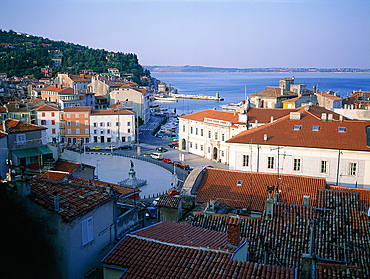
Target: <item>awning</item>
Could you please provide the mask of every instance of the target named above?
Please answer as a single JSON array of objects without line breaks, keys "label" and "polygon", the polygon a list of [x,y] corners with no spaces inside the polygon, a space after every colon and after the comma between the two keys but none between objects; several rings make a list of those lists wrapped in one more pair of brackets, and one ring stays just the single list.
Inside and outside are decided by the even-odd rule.
[{"label": "awning", "polygon": [[50,150],[45,146],[41,146],[39,147],[31,148],[16,150],[12,150],[13,153],[19,158],[24,158],[37,156],[42,155],[50,154],[53,152]]}]

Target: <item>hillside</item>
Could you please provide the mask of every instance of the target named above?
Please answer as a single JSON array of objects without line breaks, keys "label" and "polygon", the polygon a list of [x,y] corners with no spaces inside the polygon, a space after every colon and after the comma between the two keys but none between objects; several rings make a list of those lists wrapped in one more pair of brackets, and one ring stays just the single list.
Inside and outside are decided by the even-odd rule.
[{"label": "hillside", "polygon": [[108,68],[117,68],[123,73],[133,74],[132,80],[140,84],[140,77],[144,75],[150,76],[149,70],[144,70],[138,61],[137,55],[132,53],[111,52],[101,49],[94,49],[76,44],[52,40],[45,38],[15,32],[11,30],[8,32],[0,29],[0,72],[4,72],[11,76],[33,75],[38,78],[42,77],[41,69],[47,66],[52,67],[53,73],[62,72],[67,72],[71,74],[78,74],[82,70],[89,69],[97,73],[106,72]]}]

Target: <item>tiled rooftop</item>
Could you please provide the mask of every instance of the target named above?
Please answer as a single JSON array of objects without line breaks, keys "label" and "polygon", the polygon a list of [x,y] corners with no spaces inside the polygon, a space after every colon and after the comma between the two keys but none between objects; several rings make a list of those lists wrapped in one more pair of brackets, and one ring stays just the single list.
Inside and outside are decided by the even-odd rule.
[{"label": "tiled rooftop", "polygon": [[43,178],[54,180],[62,180],[66,178],[66,177],[70,175],[70,172],[58,171],[49,170],[40,176]]},{"label": "tiled rooftop", "polygon": [[37,111],[60,111],[60,109],[59,108],[44,104],[34,109]]},{"label": "tiled rooftop", "polygon": [[78,107],[74,106],[75,107],[68,107],[64,108],[64,112],[91,112],[92,108],[93,107],[87,106],[82,106]]},{"label": "tiled rooftop", "polygon": [[[266,124],[257,128],[245,131],[230,139],[226,142],[233,143],[249,143],[265,145],[289,146],[347,150],[370,151],[370,147],[367,146],[366,131],[366,127],[370,123],[363,121],[349,120],[337,121],[339,120],[323,121],[312,113],[301,109],[300,114],[300,120],[291,120],[289,116],[283,117],[272,123]],[[315,131],[311,128],[314,126],[319,126],[319,129]],[[293,130],[296,125],[299,125],[301,129]],[[265,135],[267,135],[267,140],[265,141]],[[340,130],[343,126],[344,131]]]},{"label": "tiled rooftop", "polygon": [[93,110],[91,113],[91,115],[131,115],[135,114],[135,112],[127,110],[122,109],[120,110],[115,110],[111,109],[113,110]]},{"label": "tiled rooftop", "polygon": [[180,204],[181,200],[181,197],[171,196],[165,195],[161,195],[157,203],[157,206],[160,207],[178,208]]},{"label": "tiled rooftop", "polygon": [[[310,203],[314,204],[317,194],[317,190],[326,188],[326,182],[324,178],[312,177],[298,175],[280,174],[279,180],[277,174],[254,172],[250,172],[231,170],[212,168],[207,167],[205,172],[197,189],[193,189],[192,193],[197,195],[197,202],[204,203],[213,200],[219,200],[235,208],[244,208],[256,211],[263,211],[265,207],[265,202],[268,195],[266,185],[275,186],[274,193],[278,193],[279,197],[279,201],[299,204],[303,204],[303,196],[306,195],[310,196]],[[239,187],[238,181],[242,182]]]},{"label": "tiled rooftop", "polygon": [[[294,278],[294,269],[233,260],[228,253],[197,247],[192,242],[190,246],[182,245],[175,245],[166,241],[156,241],[157,237],[151,238],[153,228],[159,225],[155,225],[132,234],[127,235],[103,261],[103,265],[110,265],[122,267],[128,270],[120,278],[164,278],[168,279],[187,278],[262,278],[270,279],[281,278]],[[187,239],[188,235],[192,229],[187,226],[184,227],[191,230],[185,232],[182,225],[174,223],[173,227],[168,222],[164,222],[166,226],[161,230],[170,237],[171,231],[181,243],[181,238]],[[201,232],[206,239],[208,233],[212,233],[208,229]],[[141,235],[137,235],[140,231]]]},{"label": "tiled rooftop", "polygon": [[[5,120],[8,126],[8,128],[7,132],[10,133],[25,132],[30,131],[43,130],[47,129],[45,127],[34,124],[33,124],[19,120],[13,119],[7,119]],[[3,124],[1,121],[0,126],[0,130],[2,130],[4,129]]]},{"label": "tiled rooftop", "polygon": [[64,220],[69,221],[73,219],[79,215],[92,209],[98,205],[118,196],[115,191],[107,191],[106,187],[94,187],[96,188],[82,186],[75,183],[67,183],[55,181],[43,178],[38,178],[34,177],[31,181],[31,193],[28,197],[37,204],[50,211],[55,212],[54,207],[54,193],[58,193],[59,206],[60,210],[55,214],[59,214]]},{"label": "tiled rooftop", "polygon": [[55,164],[55,170],[60,171],[66,172],[70,173],[77,169],[81,164],[76,162],[69,161],[61,159],[58,159]]}]

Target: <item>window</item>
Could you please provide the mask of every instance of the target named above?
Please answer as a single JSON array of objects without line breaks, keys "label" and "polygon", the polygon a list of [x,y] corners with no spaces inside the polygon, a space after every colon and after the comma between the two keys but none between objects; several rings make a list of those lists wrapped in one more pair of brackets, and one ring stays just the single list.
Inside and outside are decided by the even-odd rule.
[{"label": "window", "polygon": [[293,171],[300,171],[301,169],[301,159],[297,158],[294,158],[293,163]]},{"label": "window", "polygon": [[243,155],[243,164],[241,164],[245,167],[249,166],[249,155]]},{"label": "window", "polygon": [[51,112],[51,117],[55,117],[55,113],[53,112]]},{"label": "window", "polygon": [[97,127],[97,123],[95,121],[93,124],[94,127]]},{"label": "window", "polygon": [[88,118],[88,114],[84,114],[84,117],[87,118]]},{"label": "window", "polygon": [[200,130],[200,135],[203,136],[203,129]]},{"label": "window", "polygon": [[51,124],[54,125],[55,125],[56,121],[55,123],[55,120],[51,120]]},{"label": "window", "polygon": [[111,123],[109,122],[105,123],[107,124],[107,127],[111,127]]},{"label": "window", "polygon": [[192,148],[192,142],[189,142],[190,148]]},{"label": "window", "polygon": [[118,121],[117,123],[116,121],[116,126],[120,126]]},{"label": "window", "polygon": [[320,126],[312,126],[312,131],[319,131],[320,130]]},{"label": "window", "polygon": [[195,129],[195,134],[198,135],[198,128]]},{"label": "window", "polygon": [[349,175],[352,176],[357,176],[357,163],[355,162],[350,162],[349,165]]},{"label": "window", "polygon": [[52,134],[56,134],[56,129],[52,129]]},{"label": "window", "polygon": [[200,145],[200,150],[203,151],[203,145]]},{"label": "window", "polygon": [[93,131],[94,134],[97,134],[97,130],[95,128]]},{"label": "window", "polygon": [[211,138],[211,131],[208,131],[208,138]]},{"label": "window", "polygon": [[89,125],[88,120],[85,120],[85,124],[86,126]]},{"label": "window", "polygon": [[274,159],[276,158],[272,157],[268,157],[268,161],[267,168],[270,169],[274,169]]},{"label": "window", "polygon": [[46,125],[46,120],[41,120],[41,125]]},{"label": "window", "polygon": [[222,134],[222,141],[225,141],[225,134]]},{"label": "window", "polygon": [[127,133],[131,133],[131,129],[127,129]]},{"label": "window", "polygon": [[79,126],[80,124],[79,120],[76,120],[76,126]]},{"label": "window", "polygon": [[208,153],[210,153],[210,147],[208,147]]},{"label": "window", "polygon": [[215,140],[219,139],[218,138],[218,132],[215,132]]},{"label": "window", "polygon": [[72,116],[69,114],[67,114],[67,118],[70,118]]},{"label": "window", "polygon": [[104,122],[100,122],[100,127],[104,127]]},{"label": "window", "polygon": [[109,129],[107,129],[107,134],[110,134],[111,132],[111,130]]},{"label": "window", "polygon": [[42,117],[45,117],[45,112],[42,112]]},{"label": "window", "polygon": [[192,135],[193,131],[193,127],[190,127],[190,132]]},{"label": "window", "polygon": [[183,125],[183,132],[185,132],[185,125]]},{"label": "window", "polygon": [[86,219],[82,221],[81,220],[82,230],[82,245],[85,245],[93,240],[94,240],[93,220],[93,219],[94,218],[90,217]]},{"label": "window", "polygon": [[67,126],[71,126],[71,121],[67,121]]},{"label": "window", "polygon": [[342,132],[342,133],[346,132],[346,127],[338,127],[338,132]]},{"label": "window", "polygon": [[100,134],[104,134],[104,130],[99,131],[102,133]]},{"label": "window", "polygon": [[85,134],[89,134],[89,129],[85,129]]},{"label": "window", "polygon": [[71,131],[71,129],[67,129],[67,134],[72,134]]},{"label": "window", "polygon": [[22,145],[26,143],[26,134],[17,134],[16,137],[16,141],[18,145]]},{"label": "window", "polygon": [[76,134],[80,134],[80,129],[76,129]]},{"label": "window", "polygon": [[224,157],[224,150],[221,150],[221,157]]},{"label": "window", "polygon": [[303,126],[299,125],[294,125],[293,130],[301,130],[301,127]]},{"label": "window", "polygon": [[127,126],[131,126],[131,122],[127,122]]},{"label": "window", "polygon": [[321,161],[320,173],[328,173],[328,161]]},{"label": "window", "polygon": [[199,144],[195,143],[195,149],[198,149],[198,145]]},{"label": "window", "polygon": [[75,114],[75,117],[78,118],[79,118],[79,114]]}]

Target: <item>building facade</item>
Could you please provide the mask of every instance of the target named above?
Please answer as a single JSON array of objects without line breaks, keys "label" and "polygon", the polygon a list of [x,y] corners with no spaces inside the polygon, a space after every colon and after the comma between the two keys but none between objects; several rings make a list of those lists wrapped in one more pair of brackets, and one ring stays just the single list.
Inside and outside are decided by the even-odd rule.
[{"label": "building facade", "polygon": [[63,125],[61,126],[64,130],[64,134],[62,130],[62,138],[64,135],[64,140],[68,145],[72,145],[79,146],[90,142],[90,116],[92,109],[90,106],[83,107],[81,106],[79,107],[70,107],[64,108],[63,119],[62,121]]},{"label": "building facade", "polygon": [[60,117],[61,113],[60,109],[49,105],[44,104],[34,109],[37,115],[37,124],[39,125],[47,128],[46,133],[46,140],[48,143],[53,142],[51,143],[56,143],[61,141],[60,122]]}]

